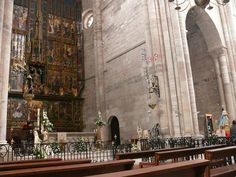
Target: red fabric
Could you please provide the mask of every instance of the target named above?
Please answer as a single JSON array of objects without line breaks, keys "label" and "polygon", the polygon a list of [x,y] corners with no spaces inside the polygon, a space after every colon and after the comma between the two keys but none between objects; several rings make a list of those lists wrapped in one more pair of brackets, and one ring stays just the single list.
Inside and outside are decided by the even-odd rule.
[{"label": "red fabric", "polygon": [[231,135],[230,136],[230,131],[226,131],[225,134],[227,139],[229,139]]}]

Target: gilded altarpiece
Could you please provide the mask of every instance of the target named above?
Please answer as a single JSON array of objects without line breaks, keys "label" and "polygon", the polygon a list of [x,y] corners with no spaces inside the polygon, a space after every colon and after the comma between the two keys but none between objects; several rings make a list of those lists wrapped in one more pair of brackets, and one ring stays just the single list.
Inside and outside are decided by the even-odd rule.
[{"label": "gilded altarpiece", "polygon": [[[23,98],[24,83],[25,77],[25,72],[22,66],[27,66],[29,72],[32,77],[33,85],[34,100],[42,101],[43,105],[41,109],[46,109],[50,120],[55,126],[55,131],[80,131],[83,129],[82,110],[83,101],[80,97],[83,88],[84,80],[82,43],[81,16],[81,2],[77,0],[41,0],[39,5],[38,0],[14,0],[13,23],[13,29],[11,51],[11,63],[9,85],[8,118],[8,129],[15,128],[20,128],[27,122],[27,108],[25,100]],[[30,118],[33,122],[37,120],[37,115],[32,114]],[[38,109],[37,106],[33,109]]]}]

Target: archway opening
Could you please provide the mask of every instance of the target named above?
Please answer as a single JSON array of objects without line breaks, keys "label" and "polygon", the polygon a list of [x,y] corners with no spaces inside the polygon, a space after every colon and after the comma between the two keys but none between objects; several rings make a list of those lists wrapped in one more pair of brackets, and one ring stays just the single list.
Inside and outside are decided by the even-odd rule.
[{"label": "archway opening", "polygon": [[112,118],[111,116],[109,120],[111,135],[111,140],[117,145],[121,144],[120,143],[120,134],[119,125],[119,121],[117,117],[116,116],[112,116]]},{"label": "archway opening", "polygon": [[200,133],[206,135],[206,114],[212,114],[213,120],[214,128],[216,128],[217,121],[220,116],[221,112],[221,103],[220,92],[219,90],[217,72],[215,66],[214,60],[210,52],[218,48],[222,47],[222,43],[219,34],[215,25],[212,20],[206,12],[202,9],[198,7],[193,7],[188,12],[186,20],[187,38],[190,57],[191,66],[194,85],[194,89],[195,93],[197,110],[198,111],[199,129]]}]

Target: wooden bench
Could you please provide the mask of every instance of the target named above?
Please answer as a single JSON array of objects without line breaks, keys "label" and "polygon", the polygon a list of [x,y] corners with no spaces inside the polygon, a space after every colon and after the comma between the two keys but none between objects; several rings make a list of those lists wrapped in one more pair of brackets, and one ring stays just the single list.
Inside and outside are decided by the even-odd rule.
[{"label": "wooden bench", "polygon": [[184,149],[189,147],[179,147],[177,148],[173,148],[161,149],[151,150],[141,151],[135,152],[121,153],[117,153],[115,157],[116,160],[127,159],[132,159],[145,158],[154,157],[156,152],[160,152],[173,150]]},{"label": "wooden bench", "polygon": [[173,161],[171,162],[176,162],[186,160],[192,160],[197,159],[199,158],[204,159],[204,154],[206,150],[218,148],[227,146],[225,145],[213,145],[215,146],[210,146],[200,147],[184,149],[176,150],[172,151],[156,152],[155,155],[155,165],[159,165],[160,163],[170,159]]},{"label": "wooden bench", "polygon": [[207,177],[211,176],[212,177],[235,177],[236,175],[236,163],[235,165],[236,159],[236,146],[231,146],[233,147],[229,147],[214,149],[205,151],[205,158],[208,160],[210,160],[210,167],[211,169],[209,174],[207,174]]},{"label": "wooden bench", "polygon": [[200,159],[198,160],[186,161],[168,164],[159,166],[155,166],[147,168],[135,169],[127,171],[118,172],[99,175],[89,176],[92,177],[152,177],[156,176],[163,177],[190,177],[204,177],[204,175],[209,169],[208,170],[209,161]]},{"label": "wooden bench", "polygon": [[[116,154],[115,158],[117,159],[115,160],[127,159],[131,159],[146,158],[155,157],[155,153],[158,152],[162,152],[166,151],[183,149],[190,148],[188,147],[177,147],[175,148],[169,148],[163,149],[149,150],[136,152],[120,153]],[[153,162],[148,162],[144,161],[139,163],[139,167],[141,168],[145,165],[146,166],[152,166],[156,164]]]},{"label": "wooden bench", "polygon": [[32,168],[46,167],[55,166],[60,166],[67,165],[78,164],[89,163],[92,161],[88,159],[81,159],[79,160],[71,160],[55,161],[44,161],[40,162],[26,163],[20,163],[12,164],[0,165],[0,171],[11,170],[21,169]]},{"label": "wooden bench", "polygon": [[108,173],[121,171],[124,170],[128,170],[132,169],[134,164],[134,160],[131,160],[127,159],[125,160],[118,160],[106,162],[96,163],[83,164],[73,165],[56,166],[52,167],[45,167],[29,169],[22,169],[6,171],[1,171],[0,173],[0,177],[43,177],[50,177],[54,176],[59,177],[78,177],[91,175]]},{"label": "wooden bench", "polygon": [[12,161],[2,162],[0,163],[0,167],[1,165],[12,164],[27,163],[42,162],[58,161],[60,161],[62,160],[62,158],[51,158],[49,159],[37,159],[23,160]]}]

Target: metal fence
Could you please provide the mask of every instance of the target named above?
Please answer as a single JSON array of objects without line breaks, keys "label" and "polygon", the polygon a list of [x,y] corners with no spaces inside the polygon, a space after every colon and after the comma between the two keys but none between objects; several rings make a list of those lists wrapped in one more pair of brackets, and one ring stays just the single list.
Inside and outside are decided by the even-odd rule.
[{"label": "metal fence", "polygon": [[0,161],[24,160],[40,158],[61,158],[66,160],[73,159],[90,159],[94,162],[109,161],[114,159],[116,153],[124,153],[128,152],[137,151],[157,149],[177,147],[196,147],[213,145],[220,144],[232,144],[231,140],[224,137],[218,137],[198,138],[186,137],[182,137],[178,138],[166,138],[144,139],[138,140],[139,146],[137,149],[137,144],[129,143],[130,142],[119,145],[116,145],[116,143],[108,142],[91,142],[83,141],[63,143],[53,143],[31,144],[14,144],[10,145],[6,144],[0,144]]}]

